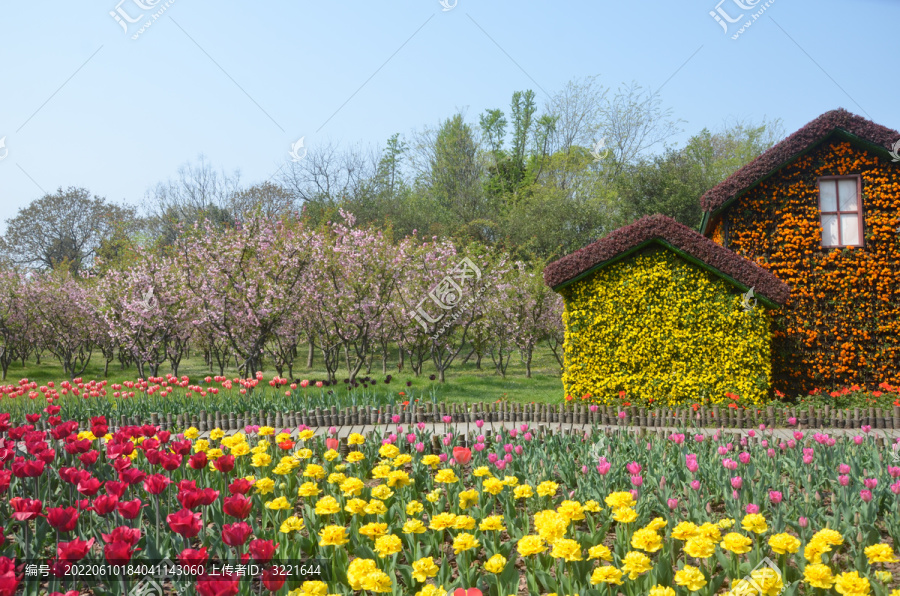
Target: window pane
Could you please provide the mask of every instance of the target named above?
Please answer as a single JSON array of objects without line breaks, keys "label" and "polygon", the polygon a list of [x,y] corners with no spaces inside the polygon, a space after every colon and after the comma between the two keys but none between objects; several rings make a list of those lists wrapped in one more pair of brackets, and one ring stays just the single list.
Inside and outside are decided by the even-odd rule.
[{"label": "window pane", "polygon": [[835,246],[839,244],[838,235],[838,221],[836,215],[822,215],[822,222],[823,229],[822,236],[822,241],[824,246]]},{"label": "window pane", "polygon": [[820,209],[824,212],[832,212],[837,211],[836,192],[836,183],[832,180],[826,180],[819,183],[820,193]]},{"label": "window pane", "polygon": [[860,244],[859,240],[858,216],[854,214],[855,215],[841,215],[841,237],[843,245],[856,245]]},{"label": "window pane", "polygon": [[840,211],[856,211],[858,207],[857,196],[857,181],[854,179],[843,179],[838,181],[838,190],[840,202]]}]

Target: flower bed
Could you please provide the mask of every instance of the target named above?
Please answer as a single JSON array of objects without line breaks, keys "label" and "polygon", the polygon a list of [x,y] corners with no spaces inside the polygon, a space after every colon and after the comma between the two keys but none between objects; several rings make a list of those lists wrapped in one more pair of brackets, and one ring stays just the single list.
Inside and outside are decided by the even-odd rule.
[{"label": "flower bed", "polygon": [[[621,433],[591,441],[563,433],[536,440],[527,424],[475,440],[471,448],[461,447],[457,431],[434,439],[425,423],[400,426],[384,438],[351,434],[345,442],[301,428],[296,438],[271,426],[231,435],[215,428],[203,439],[193,427],[178,435],[149,425],[110,429],[106,418],[96,417],[86,426],[62,419],[57,405],[23,421],[0,416],[0,492],[4,493],[0,550],[0,594],[13,594],[18,583],[27,592],[75,593],[77,581],[64,578],[66,565],[87,563],[138,567],[167,559],[201,573],[159,582],[167,589],[207,596],[243,593],[344,594],[359,592],[438,595],[454,589],[477,588],[485,594],[672,594],[754,593],[779,594],[898,594],[892,575],[900,532],[900,458],[864,431],[849,439],[796,431],[791,439],[774,441],[764,427],[741,441],[683,433],[647,438]],[[145,578],[124,574],[93,579],[95,593],[126,593]],[[47,577],[24,577],[12,562],[47,564]],[[238,565],[257,565],[259,574],[252,582],[237,573]],[[301,577],[300,564],[319,565],[317,579]],[[52,430],[34,430],[44,420]]]}]

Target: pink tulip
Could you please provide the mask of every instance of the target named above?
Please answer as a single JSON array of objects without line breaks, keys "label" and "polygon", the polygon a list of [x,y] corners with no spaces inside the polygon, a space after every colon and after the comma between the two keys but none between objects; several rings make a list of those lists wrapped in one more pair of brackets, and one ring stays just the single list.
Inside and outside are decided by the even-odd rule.
[{"label": "pink tulip", "polygon": [[533,438],[532,434],[530,432],[526,432],[523,436],[523,439],[526,441],[530,442]]},{"label": "pink tulip", "polygon": [[695,442],[697,442],[699,443],[704,441],[704,436],[701,434],[695,434],[693,438]]},{"label": "pink tulip", "polygon": [[401,418],[401,416],[399,415],[392,415],[392,423],[396,424],[400,422]]},{"label": "pink tulip", "polygon": [[863,443],[864,437],[863,437],[859,435],[853,437],[853,441],[856,445],[860,445]]},{"label": "pink tulip", "polygon": [[502,471],[503,470],[504,470],[506,466],[506,462],[502,460],[498,460],[496,464],[497,469]]},{"label": "pink tulip", "polygon": [[416,435],[412,433],[408,434],[407,434],[406,438],[408,443],[412,444],[416,442]]},{"label": "pink tulip", "polygon": [[305,379],[300,382],[300,387],[305,389],[306,388],[309,386],[309,380]]},{"label": "pink tulip", "polygon": [[788,441],[788,447],[792,449],[796,447],[796,442],[792,439]]},{"label": "pink tulip", "polygon": [[696,491],[700,489],[700,482],[697,480],[693,480],[690,485],[692,489]]},{"label": "pink tulip", "polygon": [[639,491],[635,489],[632,489],[630,492],[634,500],[638,500],[639,496]]},{"label": "pink tulip", "polygon": [[765,448],[769,446],[769,444],[768,440],[762,440],[761,442],[761,446]]},{"label": "pink tulip", "polygon": [[509,432],[509,436],[513,439],[515,439],[517,435],[517,433],[516,429],[511,429]]},{"label": "pink tulip", "polygon": [[723,455],[727,454],[728,450],[727,447],[723,446],[719,446],[717,450],[719,455]]},{"label": "pink tulip", "polygon": [[758,505],[750,503],[746,506],[745,510],[747,514],[754,514],[759,513],[760,509]]},{"label": "pink tulip", "polygon": [[475,423],[476,427],[480,429],[482,428],[484,424],[484,420],[480,419],[478,420],[476,420]]},{"label": "pink tulip", "polygon": [[323,386],[323,382],[321,381],[317,381],[315,385],[316,385],[317,388],[322,388]]},{"label": "pink tulip", "polygon": [[795,417],[789,417],[787,421],[788,425],[795,426],[797,423],[797,418]]},{"label": "pink tulip", "polygon": [[783,496],[781,492],[772,490],[773,491],[769,491],[769,497],[772,504],[776,505],[781,503],[783,499]]},{"label": "pink tulip", "polygon": [[876,478],[867,478],[869,479],[864,479],[864,486],[869,489],[874,489],[877,487],[878,481]]},{"label": "pink tulip", "polygon": [[809,455],[804,455],[803,458],[803,463],[807,465],[808,465],[812,464],[813,460],[813,456]]},{"label": "pink tulip", "polygon": [[896,495],[900,495],[900,481],[898,481],[890,486],[890,490]]},{"label": "pink tulip", "polygon": [[528,424],[521,424],[519,428],[520,432],[525,432],[528,430],[529,426]]},{"label": "pink tulip", "polygon": [[797,441],[801,441],[804,437],[804,433],[800,431],[795,431],[793,434],[795,440]]},{"label": "pink tulip", "polygon": [[591,405],[590,404],[589,409],[593,414],[593,412],[597,412],[599,408],[597,405]]},{"label": "pink tulip", "polygon": [[451,423],[452,419],[452,417],[450,416],[443,416],[442,419],[445,424],[447,424]]},{"label": "pink tulip", "polygon": [[861,429],[863,433],[868,433],[870,432],[872,427],[869,425],[863,425],[862,424]]},{"label": "pink tulip", "polygon": [[422,422],[420,422],[416,425],[419,431],[423,431],[426,427],[426,423]]},{"label": "pink tulip", "polygon": [[448,455],[445,453],[441,453],[439,456],[440,461],[443,463],[447,462],[448,458]]},{"label": "pink tulip", "polygon": [[424,443],[420,442],[418,442],[415,446],[416,451],[419,453],[425,452],[424,451]]},{"label": "pink tulip", "polygon": [[497,462],[499,458],[499,456],[494,453],[492,453],[487,456],[488,461],[493,464]]},{"label": "pink tulip", "polygon": [[642,470],[642,466],[638,463],[633,461],[626,465],[626,470],[632,475],[639,474]]},{"label": "pink tulip", "polygon": [[611,467],[611,463],[606,460],[605,457],[601,457],[600,461],[596,468],[598,472],[602,475],[606,475],[610,471]]},{"label": "pink tulip", "polygon": [[637,474],[631,476],[631,481],[634,486],[641,486],[643,483],[643,478],[641,475]]},{"label": "pink tulip", "polygon": [[850,479],[848,475],[840,475],[838,479],[841,486],[847,486],[849,485],[849,481]]},{"label": "pink tulip", "polygon": [[520,455],[522,454],[524,450],[522,446],[520,445],[516,445],[514,449],[516,455]]},{"label": "pink tulip", "polygon": [[505,461],[508,463],[512,462],[513,458],[512,454],[506,454],[504,457],[504,461]]},{"label": "pink tulip", "polygon": [[767,456],[770,458],[774,458],[776,454],[776,452],[773,448],[769,448],[767,451]]},{"label": "pink tulip", "polygon": [[889,475],[893,478],[897,478],[900,477],[900,467],[888,466],[888,471]]},{"label": "pink tulip", "polygon": [[805,517],[800,516],[798,520],[798,524],[801,528],[805,528],[808,527],[808,519]]},{"label": "pink tulip", "polygon": [[756,436],[756,432],[755,431],[751,429],[752,430],[748,430],[748,436],[751,437],[751,438]]},{"label": "pink tulip", "polygon": [[335,426],[331,426],[328,430],[328,434],[333,436],[338,434],[338,430]]},{"label": "pink tulip", "polygon": [[585,464],[581,469],[582,470],[582,474],[587,474],[588,470],[588,468]]},{"label": "pink tulip", "polygon": [[618,418],[623,420],[626,418],[626,414],[624,411],[620,411],[618,414]]},{"label": "pink tulip", "polygon": [[483,451],[486,447],[487,446],[483,443],[476,443],[473,447],[476,452],[479,452]]},{"label": "pink tulip", "polygon": [[873,495],[871,491],[867,490],[861,490],[860,492],[860,496],[863,501],[867,503],[873,500]]},{"label": "pink tulip", "polygon": [[742,464],[749,464],[751,455],[747,452],[743,452],[739,454],[739,459]]},{"label": "pink tulip", "polygon": [[674,510],[677,508],[678,504],[678,500],[679,499],[671,498],[667,500],[667,504],[670,510]]},{"label": "pink tulip", "polygon": [[443,443],[446,447],[450,445],[452,441],[452,435],[448,435],[443,437]]},{"label": "pink tulip", "polygon": [[760,431],[764,431],[766,429],[766,425],[764,424],[760,424],[758,428],[759,428]]},{"label": "pink tulip", "polygon": [[742,488],[742,479],[739,475],[738,477],[733,477],[731,480],[731,484],[733,488],[733,489],[738,490]]},{"label": "pink tulip", "polygon": [[512,452],[513,448],[513,445],[511,444],[505,444],[503,447],[504,450],[507,454]]}]

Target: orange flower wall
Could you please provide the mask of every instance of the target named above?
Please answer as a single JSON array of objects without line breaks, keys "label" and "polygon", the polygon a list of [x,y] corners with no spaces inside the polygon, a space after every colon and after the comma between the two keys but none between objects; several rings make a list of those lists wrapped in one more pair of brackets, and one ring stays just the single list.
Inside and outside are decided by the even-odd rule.
[{"label": "orange flower wall", "polygon": [[[773,324],[773,378],[776,389],[804,392],[814,389],[858,384],[873,386],[880,382],[900,383],[900,181],[900,167],[886,159],[845,142],[826,143],[783,168],[732,204],[725,212],[729,248],[757,262],[792,287],[790,297]],[[820,176],[860,175],[862,179],[865,248],[822,248],[817,180]],[[722,242],[722,227],[716,226],[711,235],[715,241]]]}]

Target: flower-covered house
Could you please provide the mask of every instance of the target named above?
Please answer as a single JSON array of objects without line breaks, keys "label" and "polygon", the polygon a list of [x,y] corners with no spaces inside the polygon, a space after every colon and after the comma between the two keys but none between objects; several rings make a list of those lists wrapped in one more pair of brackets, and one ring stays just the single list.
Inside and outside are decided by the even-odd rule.
[{"label": "flower-covered house", "polygon": [[726,248],[757,263],[792,287],[789,299],[773,322],[773,372],[776,388],[797,392],[854,384],[873,386],[879,382],[900,383],[900,174],[900,133],[843,110],[826,112],[749,163],[700,198],[704,214],[701,232]]},{"label": "flower-covered house", "polygon": [[563,382],[567,394],[579,398],[589,395],[596,401],[606,401],[622,391],[643,400],[663,400],[668,404],[692,403],[701,398],[720,403],[728,392],[757,402],[767,396],[770,384],[770,311],[787,301],[789,288],[768,271],[668,217],[656,214],[619,229],[588,246],[547,266],[544,273],[545,282],[564,297],[565,363]]},{"label": "flower-covered house", "polygon": [[[794,393],[851,384],[900,383],[900,154],[900,133],[843,110],[826,112],[749,163],[701,197],[703,216],[701,235],[662,216],[647,217],[547,266],[544,280],[564,297],[566,330],[564,384],[566,392],[577,397],[593,393],[601,402],[616,391],[678,403],[685,399],[718,401],[727,393],[758,401],[773,389]],[[763,308],[747,311],[738,293],[753,288]]]}]

